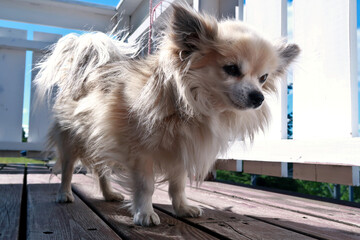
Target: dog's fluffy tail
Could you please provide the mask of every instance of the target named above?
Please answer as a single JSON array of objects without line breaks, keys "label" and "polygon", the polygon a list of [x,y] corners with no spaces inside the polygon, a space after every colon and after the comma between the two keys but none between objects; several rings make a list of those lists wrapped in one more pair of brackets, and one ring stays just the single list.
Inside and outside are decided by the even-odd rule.
[{"label": "dog's fluffy tail", "polygon": [[117,39],[118,36],[110,36],[106,34],[98,32],[94,32],[81,35],[71,34],[65,36],[52,46],[51,51],[38,63],[37,68],[39,71],[35,79],[35,83],[37,95],[37,100],[42,102],[46,98],[51,101],[51,95],[54,94],[54,89],[56,89],[55,94],[67,95],[73,99],[77,99],[83,94],[86,89],[86,82],[89,75],[94,70],[110,62],[125,60],[135,57],[139,50],[136,46]]}]

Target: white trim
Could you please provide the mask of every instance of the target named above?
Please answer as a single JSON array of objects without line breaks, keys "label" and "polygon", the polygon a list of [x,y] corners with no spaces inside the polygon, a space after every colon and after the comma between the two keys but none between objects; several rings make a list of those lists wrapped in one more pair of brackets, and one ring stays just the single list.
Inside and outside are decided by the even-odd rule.
[{"label": "white trim", "polygon": [[350,72],[350,76],[351,106],[351,122],[352,134],[351,132],[352,137],[358,137],[358,126],[359,122],[358,115],[358,87],[357,70],[358,72],[357,65],[357,5],[357,0],[350,0],[349,5],[349,42]]},{"label": "white trim", "polygon": [[39,51],[46,50],[46,48],[52,44],[56,43],[54,42],[34,41],[30,40],[20,39],[10,38],[4,37],[0,37],[0,48],[11,49],[31,50],[35,51]]},{"label": "white trim", "polygon": [[284,177],[288,177],[288,163],[286,162],[281,162],[281,176]]},{"label": "white trim", "polygon": [[236,160],[236,172],[243,172],[243,161],[241,160]]},{"label": "white trim", "polygon": [[73,29],[103,31],[107,31],[111,30],[113,26],[111,20],[116,13],[117,13],[115,7],[110,7],[102,5],[84,3],[79,1],[61,0],[54,1],[42,0],[1,0],[0,15],[1,19],[51,26]]},{"label": "white trim", "polygon": [[117,11],[126,15],[132,15],[137,8],[140,4],[143,1],[141,0],[120,0],[116,8]]},{"label": "white trim", "polygon": [[200,6],[201,8],[200,4],[200,1],[202,0],[193,0],[193,9],[198,12],[200,11]]},{"label": "white trim", "polygon": [[0,151],[4,151],[2,150],[9,151],[20,151],[24,150],[35,151],[43,151],[45,148],[45,143],[40,143],[22,142],[0,142]]},{"label": "white trim", "polygon": [[286,162],[299,163],[310,163],[360,166],[359,155],[360,157],[360,138],[340,138],[336,139],[313,140],[311,139],[301,140],[269,140],[255,141],[252,145],[239,141],[235,142],[224,155],[218,155],[218,159],[237,159],[259,161]]},{"label": "white trim", "polygon": [[352,169],[353,185],[354,186],[360,186],[359,168],[359,166],[353,166]]}]

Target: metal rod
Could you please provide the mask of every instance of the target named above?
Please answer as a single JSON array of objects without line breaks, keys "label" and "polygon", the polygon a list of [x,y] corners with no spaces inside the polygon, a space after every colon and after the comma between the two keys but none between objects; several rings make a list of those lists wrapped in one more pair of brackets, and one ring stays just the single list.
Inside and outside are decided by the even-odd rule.
[{"label": "metal rod", "polygon": [[354,202],[354,190],[353,186],[349,186],[349,200],[350,202]]},{"label": "metal rod", "polygon": [[338,200],[340,200],[341,195],[340,186],[339,184],[335,184],[334,187],[334,198]]}]

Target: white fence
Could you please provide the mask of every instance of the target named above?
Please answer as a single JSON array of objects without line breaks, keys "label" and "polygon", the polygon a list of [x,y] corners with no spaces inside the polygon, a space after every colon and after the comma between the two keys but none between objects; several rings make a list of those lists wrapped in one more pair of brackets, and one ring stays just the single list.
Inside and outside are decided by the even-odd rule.
[{"label": "white fence", "polygon": [[[252,148],[243,149],[241,142],[236,143],[226,156],[219,157],[233,159],[290,162],[325,163],[360,166],[360,141],[358,137],[358,106],[356,0],[293,0],[293,41],[299,44],[302,50],[301,57],[294,66],[293,77],[294,86],[293,93],[293,126],[294,140],[287,140],[287,103],[286,80],[282,83],[280,95],[276,97],[269,97],[273,114],[273,122],[268,133],[258,137]],[[34,52],[33,57],[34,63],[41,55],[44,47],[58,39],[57,35],[35,32],[33,41],[26,40],[26,31],[0,28],[0,150],[42,150],[49,118],[49,112],[44,106],[34,110],[32,103],[31,108],[28,143],[21,143],[21,126],[23,102],[25,51],[30,50]],[[148,1],[134,0],[121,0],[116,10],[73,1],[17,0],[2,0],[0,4],[0,18],[4,19],[78,29],[89,29],[107,31],[119,21],[119,27],[130,27],[129,41],[135,39],[148,29],[149,14]],[[286,0],[246,0],[245,6],[242,0],[194,0],[189,2],[196,10],[209,12],[219,17],[236,17],[251,24],[273,41],[287,36],[288,22],[288,4]],[[160,1],[152,1],[154,6]]]},{"label": "white fence", "polygon": [[[274,121],[270,131],[266,138],[256,142],[250,151],[241,151],[237,144],[227,156],[236,159],[291,162],[330,163],[339,164],[360,165],[360,141],[358,137],[358,90],[357,67],[356,0],[318,0],[314,1],[300,0],[293,0],[293,41],[300,45],[302,52],[300,58],[294,67],[293,78],[293,140],[285,140],[286,136],[286,93],[284,85],[279,100],[273,106]],[[257,27],[271,38],[285,36],[287,27],[287,0],[272,0],[268,1],[254,0],[246,2],[245,20]]]}]

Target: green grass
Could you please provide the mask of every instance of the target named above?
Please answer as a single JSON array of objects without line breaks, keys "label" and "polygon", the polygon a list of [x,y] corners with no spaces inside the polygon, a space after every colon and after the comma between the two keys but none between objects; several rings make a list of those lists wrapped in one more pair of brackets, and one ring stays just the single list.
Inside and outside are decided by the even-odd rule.
[{"label": "green grass", "polygon": [[33,159],[29,158],[21,157],[0,157],[0,164],[45,164],[45,162],[43,161]]},{"label": "green grass", "polygon": [[[259,175],[256,181],[256,185],[271,188],[284,190],[291,191],[306,194],[329,198],[332,198],[333,194],[334,184],[325,183],[308,181],[298,180],[290,178],[283,178],[267,176]],[[251,175],[244,173],[227,171],[221,170],[217,170],[217,179],[234,183],[251,185]],[[340,187],[341,195],[340,199],[345,201],[349,201],[349,190],[348,186],[341,185]],[[360,203],[360,187],[354,187],[354,200],[356,203]]]}]

